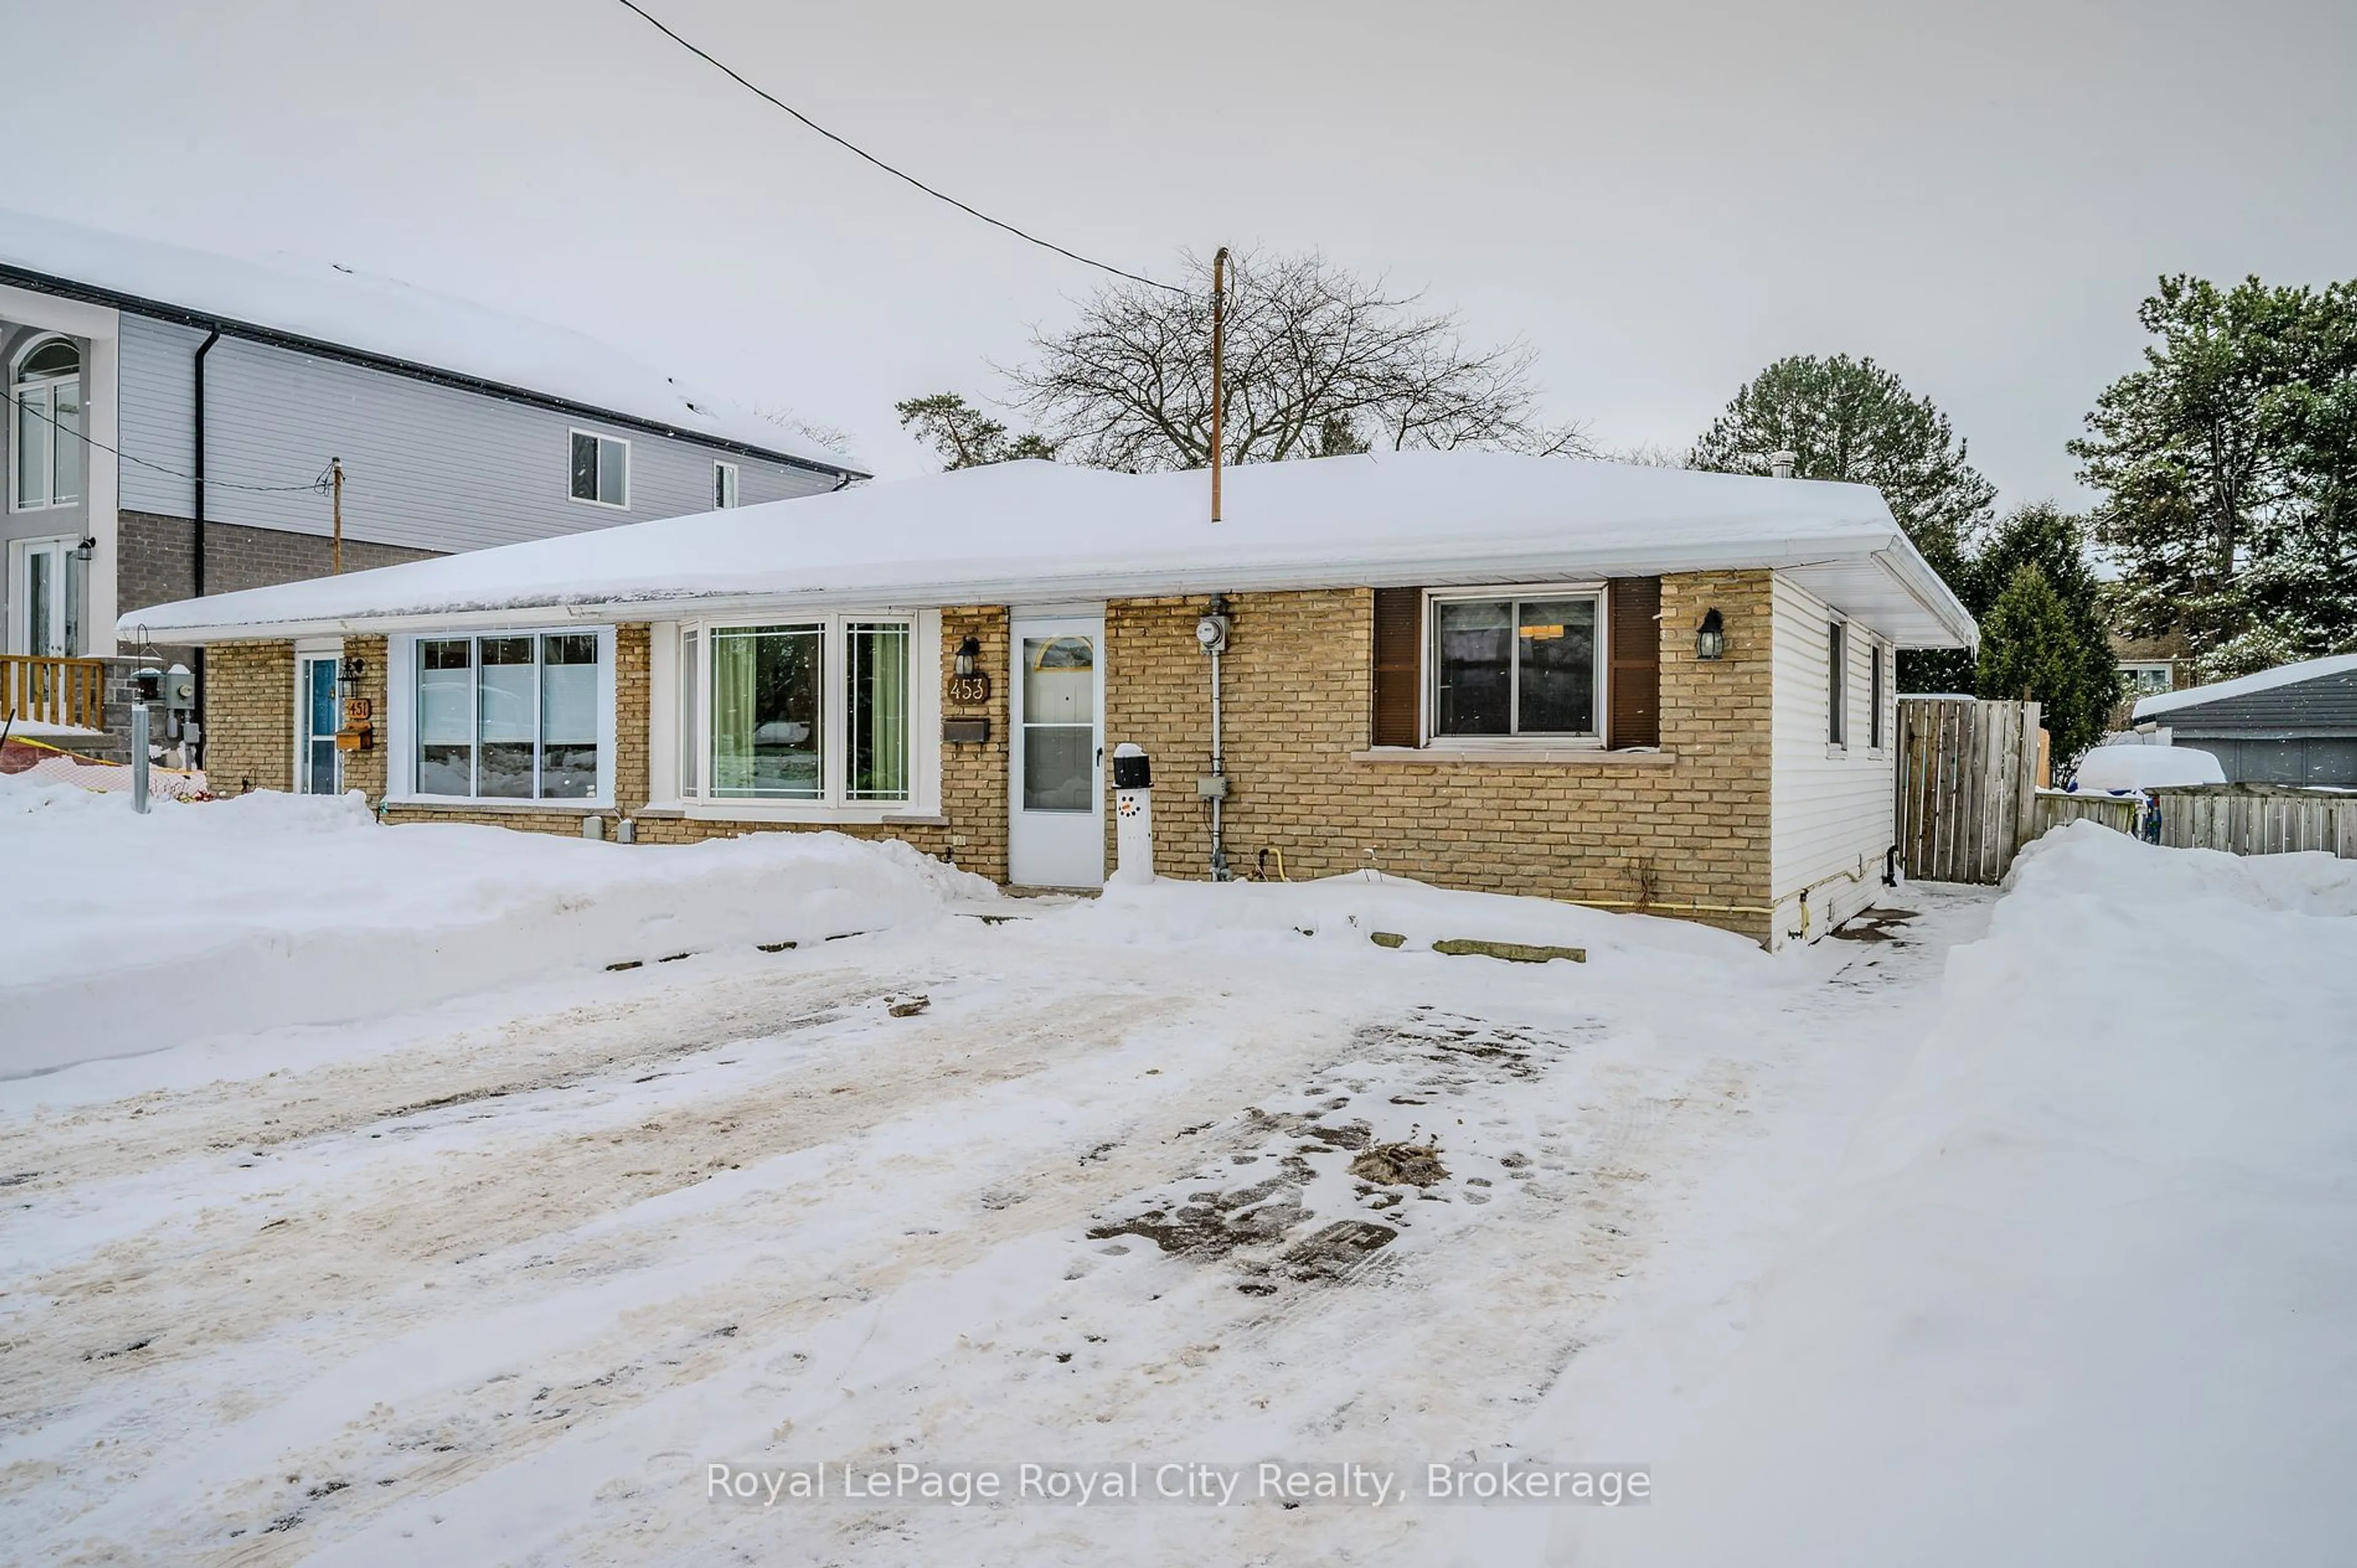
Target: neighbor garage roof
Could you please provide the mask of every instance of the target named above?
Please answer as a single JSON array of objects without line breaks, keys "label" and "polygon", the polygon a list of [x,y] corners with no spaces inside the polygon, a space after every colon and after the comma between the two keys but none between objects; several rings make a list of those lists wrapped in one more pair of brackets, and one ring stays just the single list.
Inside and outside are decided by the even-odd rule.
[{"label": "neighbor garage roof", "polygon": [[1137,476],[1039,462],[1011,463],[781,502],[630,525],[372,571],[135,610],[122,618],[123,635],[198,642],[410,627],[546,612],[611,620],[808,609],[1058,602],[1150,595],[1522,582],[1761,567],[1781,568],[1835,607],[1903,645],[1950,648],[1973,641],[1972,618],[1903,535],[1878,492],[1869,488],[1458,450],[1371,455],[1242,467],[1226,475],[1224,522],[1209,521],[1207,477],[1200,471]]},{"label": "neighbor garage roof", "polygon": [[[2137,721],[2256,696],[2287,687],[2326,681],[2357,672],[2357,653],[2336,655],[2287,664],[2244,677],[2153,695],[2137,701],[2133,715]],[[2337,691],[2330,694],[2336,707],[2344,714],[2348,708],[2342,693]],[[2288,704],[2276,704],[2279,716],[2291,716],[2294,711]],[[2318,693],[2319,702],[2325,700],[2324,693]]]}]

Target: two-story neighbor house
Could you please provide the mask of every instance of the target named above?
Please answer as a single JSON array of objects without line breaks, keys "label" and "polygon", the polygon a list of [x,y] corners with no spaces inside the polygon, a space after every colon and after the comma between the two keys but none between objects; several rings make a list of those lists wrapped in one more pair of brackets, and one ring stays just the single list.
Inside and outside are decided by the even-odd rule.
[{"label": "two-story neighbor house", "polygon": [[[135,614],[118,641],[117,618],[145,606],[324,575],[336,566],[336,500],[318,481],[334,460],[343,472],[340,559],[345,571],[834,489],[863,476],[841,456],[759,415],[694,394],[673,380],[579,335],[338,267],[242,262],[0,211],[0,379],[5,379],[5,507],[0,507],[0,713],[59,734],[121,726],[123,703],[103,702],[107,656],[142,652]],[[201,667],[201,652],[161,639],[158,654]],[[332,672],[314,671],[324,701]]]}]

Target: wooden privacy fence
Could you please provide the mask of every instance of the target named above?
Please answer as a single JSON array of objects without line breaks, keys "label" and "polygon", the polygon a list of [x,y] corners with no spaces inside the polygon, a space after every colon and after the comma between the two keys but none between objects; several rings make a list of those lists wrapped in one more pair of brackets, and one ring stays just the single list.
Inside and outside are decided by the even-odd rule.
[{"label": "wooden privacy fence", "polygon": [[2248,783],[2163,788],[2151,791],[2158,819],[2159,842],[2166,846],[2206,848],[2238,854],[2262,854],[2317,851],[2357,860],[2357,792]]},{"label": "wooden privacy fence", "polygon": [[1898,703],[1900,753],[1897,773],[1899,842],[1904,871],[1911,878],[1994,884],[2003,878],[2020,845],[2032,836],[2040,749],[2040,705],[2034,702],[1984,701],[1943,697],[1902,697]]},{"label": "wooden privacy fence", "polygon": [[2030,831],[2025,840],[2037,838],[2054,828],[2072,821],[2090,821],[2132,837],[2138,832],[2140,803],[2136,797],[2076,793],[2041,788],[2035,796]]}]

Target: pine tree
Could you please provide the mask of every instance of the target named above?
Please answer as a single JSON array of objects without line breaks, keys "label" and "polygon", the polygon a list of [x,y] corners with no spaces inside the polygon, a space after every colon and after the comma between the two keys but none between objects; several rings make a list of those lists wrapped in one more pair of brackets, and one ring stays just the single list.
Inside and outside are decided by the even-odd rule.
[{"label": "pine tree", "polygon": [[[1904,532],[1960,597],[1972,548],[1990,516],[1996,489],[1969,464],[1967,445],[1935,404],[1910,392],[1896,376],[1867,358],[1792,356],[1770,365],[1742,389],[1695,444],[1687,466],[1723,472],[1769,474],[1770,454],[1786,449],[1797,455],[1796,478],[1866,483],[1879,489]],[[1907,691],[1955,691],[1972,679],[1970,656],[1939,650],[1905,650],[1900,660],[1900,688]]]},{"label": "pine tree", "polygon": [[2106,495],[2097,513],[2099,536],[2123,565],[2119,599],[2126,629],[2138,636],[2182,634],[2202,678],[2229,676],[2357,644],[2357,283],[2322,288],[2268,286],[2254,276],[2229,289],[2185,275],[2162,279],[2137,316],[2156,341],[2145,349],[2145,365],[2105,389],[2086,421],[2091,435],[2071,444],[2084,481]]},{"label": "pine tree", "polygon": [[1054,459],[1056,446],[1035,433],[1010,437],[1007,426],[968,403],[960,393],[944,392],[900,401],[895,406],[902,426],[933,446],[950,470],[1028,458]]},{"label": "pine tree", "polygon": [[[2087,557],[2085,532],[2078,521],[2047,503],[2019,509],[2002,522],[1970,567],[1963,596],[1980,620],[1983,642],[1973,685],[1978,695],[2019,699],[2025,674],[2019,640],[2027,597],[2035,600],[2041,643],[2030,698],[2039,701],[2058,771],[2102,739],[2121,691],[2121,677],[2109,646],[2104,587]],[[2059,620],[2047,624],[2049,597]],[[2035,575],[2035,587],[2023,583],[2024,572]]]},{"label": "pine tree", "polygon": [[1985,699],[2039,701],[2058,767],[2085,748],[2070,743],[2067,716],[2076,711],[2082,692],[2074,634],[2067,607],[2037,564],[2026,563],[2016,568],[1982,622],[1975,693]]}]

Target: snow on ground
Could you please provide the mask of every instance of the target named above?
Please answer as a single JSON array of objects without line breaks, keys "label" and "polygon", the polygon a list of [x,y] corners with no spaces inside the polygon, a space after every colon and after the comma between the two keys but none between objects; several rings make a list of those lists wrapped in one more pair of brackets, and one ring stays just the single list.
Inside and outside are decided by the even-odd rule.
[{"label": "snow on ground", "polygon": [[159,801],[142,818],[125,797],[13,779],[0,781],[0,860],[14,888],[40,890],[10,909],[0,985],[0,1079],[222,1033],[369,1017],[570,969],[597,972],[609,962],[652,961],[727,941],[810,941],[938,910],[944,896],[990,896],[990,886],[897,844],[868,848],[834,835],[765,834],[734,843],[661,849],[566,840],[462,823],[379,829],[357,794],[338,798],[258,794],[220,802]]},{"label": "snow on ground", "polygon": [[[1985,940],[1988,895],[1917,886],[1849,940],[1779,958],[1702,928],[1352,877],[1304,886],[1163,886],[1065,903],[1000,899],[887,851],[823,837],[662,850],[540,841],[522,915],[543,963],[428,1005],[243,1030],[0,1084],[0,1554],[50,1562],[998,1563],[2217,1560],[2222,1523],[2264,1505],[2268,1561],[2321,1561],[2350,1520],[2313,1475],[2348,1461],[2347,1177],[2345,957],[2357,884],[2316,856],[2249,863],[2135,844],[2079,827],[2034,855]],[[715,1499],[710,1465],[1353,1462],[1421,1483],[1426,1463],[1648,1465],[1658,1496],[1643,1508],[889,1504]],[[272,862],[324,854],[387,882],[381,932],[481,893],[421,829],[331,825],[264,854],[262,818],[327,806],[184,807],[124,854],[172,861],[195,908],[206,863],[239,865],[254,931]],[[577,876],[593,908],[743,875],[778,884],[777,904],[679,961],[608,972],[602,949],[566,965],[554,888]],[[1586,946],[1588,962],[1523,966],[1428,951],[1442,935]],[[843,927],[829,906],[798,929],[866,934],[760,950],[805,902],[881,911]],[[2272,1461],[2276,1489],[2256,1499],[2185,1485],[2195,1461],[2233,1481]],[[332,977],[368,961],[360,944],[306,950]],[[1999,1487],[2041,1483],[2027,1520]]]}]

